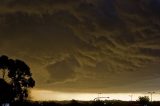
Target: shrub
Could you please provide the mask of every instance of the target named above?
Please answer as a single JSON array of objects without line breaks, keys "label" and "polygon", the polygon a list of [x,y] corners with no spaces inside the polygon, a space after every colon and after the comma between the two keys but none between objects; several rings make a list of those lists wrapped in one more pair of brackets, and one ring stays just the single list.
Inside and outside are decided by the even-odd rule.
[{"label": "shrub", "polygon": [[147,96],[140,96],[138,100],[140,104],[146,105],[149,104],[149,97]]}]

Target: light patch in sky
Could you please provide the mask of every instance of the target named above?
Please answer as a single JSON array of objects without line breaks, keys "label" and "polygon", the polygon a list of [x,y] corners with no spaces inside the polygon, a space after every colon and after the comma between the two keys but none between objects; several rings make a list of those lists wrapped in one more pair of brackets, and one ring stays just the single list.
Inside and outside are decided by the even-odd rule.
[{"label": "light patch in sky", "polygon": [[[51,91],[45,90],[33,89],[35,90],[31,90],[31,99],[34,101],[50,101],[54,100],[56,101],[73,100],[88,101],[92,101],[96,98],[99,97],[101,98],[102,96],[102,99],[99,100],[116,100],[129,101],[133,100],[134,101],[138,100],[138,97],[143,96],[148,96],[151,100],[151,94],[147,93],[148,92],[140,93],[77,93],[63,92]],[[160,96],[159,94],[155,92],[152,96],[152,100],[155,101],[160,101]]]}]

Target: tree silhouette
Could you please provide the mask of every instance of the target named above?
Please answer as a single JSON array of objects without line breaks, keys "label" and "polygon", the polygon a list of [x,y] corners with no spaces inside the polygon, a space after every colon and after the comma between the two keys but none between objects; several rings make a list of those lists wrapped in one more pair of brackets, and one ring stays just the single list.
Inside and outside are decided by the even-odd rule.
[{"label": "tree silhouette", "polygon": [[145,106],[147,106],[148,103],[149,105],[149,97],[147,96],[140,96],[138,100],[139,102]]},{"label": "tree silhouette", "polygon": [[14,97],[13,99],[16,100],[23,100],[27,98],[28,96],[28,90],[26,89],[31,88],[35,86],[35,82],[33,78],[32,77],[32,72],[31,74],[30,69],[28,65],[24,62],[20,60],[16,59],[17,60],[9,59],[6,55],[5,57],[4,55],[0,57],[0,68],[3,72],[2,79],[5,80],[4,77],[5,79],[6,72],[7,74],[7,75],[10,80],[9,85],[11,86],[5,86],[7,87],[11,87],[14,93],[12,93]]}]

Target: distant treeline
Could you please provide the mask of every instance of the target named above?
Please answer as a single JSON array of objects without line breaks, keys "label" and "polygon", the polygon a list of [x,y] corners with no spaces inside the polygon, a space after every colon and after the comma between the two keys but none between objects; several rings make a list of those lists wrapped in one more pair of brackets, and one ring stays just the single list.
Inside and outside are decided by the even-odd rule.
[{"label": "distant treeline", "polygon": [[62,102],[57,102],[51,101],[43,102],[27,101],[13,102],[12,101],[11,106],[160,106],[160,102],[151,102],[146,105],[139,103],[141,102],[135,101],[131,102],[130,100],[130,102],[120,101],[91,101],[85,102],[73,100],[72,101],[64,102],[66,101]]}]

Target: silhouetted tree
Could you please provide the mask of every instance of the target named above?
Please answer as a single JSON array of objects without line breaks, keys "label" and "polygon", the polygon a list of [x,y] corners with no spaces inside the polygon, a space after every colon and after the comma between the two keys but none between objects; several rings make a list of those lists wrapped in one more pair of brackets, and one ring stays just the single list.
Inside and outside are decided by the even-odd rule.
[{"label": "silhouetted tree", "polygon": [[28,96],[28,91],[27,89],[31,87],[31,88],[35,86],[35,82],[33,78],[32,77],[32,72],[31,74],[29,66],[26,63],[22,61],[17,59],[17,60],[10,59],[6,56],[1,56],[0,59],[0,69],[4,70],[3,71],[3,75],[2,78],[4,79],[5,74],[7,71],[8,75],[7,75],[10,80],[11,80],[9,84],[11,85],[7,87],[11,87],[14,93],[13,92],[14,99],[19,100],[23,100],[27,98]]},{"label": "silhouetted tree", "polygon": [[149,97],[147,96],[140,96],[138,100],[140,103],[141,104],[145,106],[147,106],[149,103]]}]

